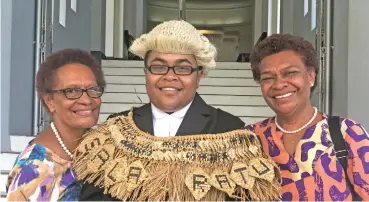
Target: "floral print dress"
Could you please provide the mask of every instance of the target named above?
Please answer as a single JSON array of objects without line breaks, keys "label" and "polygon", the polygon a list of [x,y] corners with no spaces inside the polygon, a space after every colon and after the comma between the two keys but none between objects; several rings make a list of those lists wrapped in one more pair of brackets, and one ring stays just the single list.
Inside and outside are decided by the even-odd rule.
[{"label": "floral print dress", "polygon": [[74,173],[71,169],[71,161],[64,160],[49,149],[39,144],[29,144],[19,155],[16,160],[15,164],[8,177],[7,190],[7,201],[78,201],[81,185],[76,182],[76,177]]}]

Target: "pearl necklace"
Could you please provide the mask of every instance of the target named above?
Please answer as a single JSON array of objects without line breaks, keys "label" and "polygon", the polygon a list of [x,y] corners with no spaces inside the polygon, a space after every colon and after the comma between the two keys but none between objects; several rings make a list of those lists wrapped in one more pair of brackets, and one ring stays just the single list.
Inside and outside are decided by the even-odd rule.
[{"label": "pearl necklace", "polygon": [[60,136],[59,133],[56,128],[53,122],[50,123],[50,124],[53,131],[59,143],[65,152],[71,159],[73,159],[73,155],[68,149],[65,145]]},{"label": "pearl necklace", "polygon": [[316,107],[313,107],[315,111],[313,116],[312,117],[306,124],[301,127],[297,129],[292,131],[288,131],[284,129],[279,125],[277,119],[277,115],[275,118],[275,123],[278,129],[282,131],[284,133],[289,134],[293,134],[297,133],[301,131],[311,124],[314,120],[317,115],[318,110],[317,109]]}]

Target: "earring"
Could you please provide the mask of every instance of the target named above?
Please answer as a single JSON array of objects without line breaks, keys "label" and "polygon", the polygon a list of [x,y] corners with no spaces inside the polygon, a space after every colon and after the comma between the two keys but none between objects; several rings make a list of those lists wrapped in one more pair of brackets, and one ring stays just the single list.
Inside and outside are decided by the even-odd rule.
[{"label": "earring", "polygon": [[311,87],[315,86],[314,85],[314,83],[311,83]]}]

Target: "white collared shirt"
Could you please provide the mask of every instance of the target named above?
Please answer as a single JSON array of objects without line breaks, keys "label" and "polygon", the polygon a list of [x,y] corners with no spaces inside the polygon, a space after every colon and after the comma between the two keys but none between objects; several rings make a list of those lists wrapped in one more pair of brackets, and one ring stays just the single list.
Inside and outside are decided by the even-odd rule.
[{"label": "white collared shirt", "polygon": [[181,124],[184,117],[192,103],[192,100],[190,103],[183,108],[171,114],[169,114],[161,110],[156,107],[151,103],[152,112],[153,116],[154,135],[158,137],[166,137],[175,136]]}]

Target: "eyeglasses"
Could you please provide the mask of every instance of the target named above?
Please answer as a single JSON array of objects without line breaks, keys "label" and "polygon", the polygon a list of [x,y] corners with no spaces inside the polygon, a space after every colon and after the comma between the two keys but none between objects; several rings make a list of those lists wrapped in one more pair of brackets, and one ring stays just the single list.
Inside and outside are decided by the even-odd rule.
[{"label": "eyeglasses", "polygon": [[166,75],[169,71],[171,68],[175,74],[178,75],[189,75],[193,73],[193,72],[200,71],[202,70],[202,66],[197,67],[185,66],[170,66],[172,67],[161,65],[152,65],[147,68],[152,74],[157,75]]},{"label": "eyeglasses", "polygon": [[87,89],[73,88],[69,88],[57,90],[50,90],[47,92],[52,93],[62,93],[64,94],[66,98],[73,100],[78,99],[81,97],[84,92],[86,92],[89,97],[93,98],[97,98],[101,97],[104,91],[104,88],[99,86],[95,86]]}]

